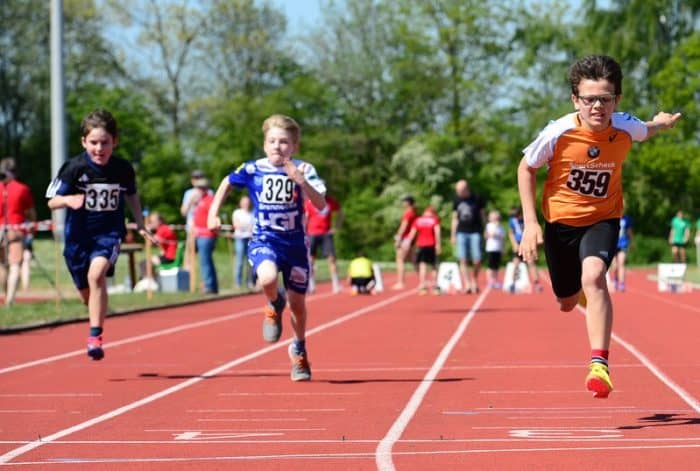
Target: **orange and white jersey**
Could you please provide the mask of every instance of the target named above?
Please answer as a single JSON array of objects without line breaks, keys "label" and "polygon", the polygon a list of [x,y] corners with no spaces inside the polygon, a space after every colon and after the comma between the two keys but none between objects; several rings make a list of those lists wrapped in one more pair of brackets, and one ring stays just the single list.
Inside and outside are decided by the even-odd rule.
[{"label": "orange and white jersey", "polygon": [[523,150],[526,163],[532,168],[538,168],[546,164],[548,168],[543,194],[542,208],[545,219],[549,222],[557,222],[578,227],[590,225],[602,220],[621,217],[623,213],[622,174],[622,165],[634,141],[643,141],[647,135],[647,128],[644,122],[627,113],[613,113],[610,126],[606,130],[595,132],[582,127],[578,113],[574,112],[552,122],[544,128],[537,138]]}]

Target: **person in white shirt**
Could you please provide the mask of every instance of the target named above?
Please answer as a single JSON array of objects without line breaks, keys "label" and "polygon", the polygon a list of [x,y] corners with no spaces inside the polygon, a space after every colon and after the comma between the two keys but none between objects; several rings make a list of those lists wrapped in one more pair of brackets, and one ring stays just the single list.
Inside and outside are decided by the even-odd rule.
[{"label": "person in white shirt", "polygon": [[[239,208],[233,211],[232,220],[234,231],[233,236],[235,243],[235,255],[234,276],[236,287],[241,288],[243,284],[243,267],[248,255],[248,245],[253,235],[254,219],[254,215],[251,209],[251,199],[247,196],[242,196],[239,202]],[[253,271],[248,267],[246,279],[248,288],[253,289],[255,283]]]},{"label": "person in white shirt", "polygon": [[488,264],[487,275],[488,283],[491,288],[497,289],[501,287],[498,276],[504,244],[505,232],[501,224],[501,220],[500,213],[495,210],[491,210],[488,216],[488,222],[484,230],[485,248]]}]

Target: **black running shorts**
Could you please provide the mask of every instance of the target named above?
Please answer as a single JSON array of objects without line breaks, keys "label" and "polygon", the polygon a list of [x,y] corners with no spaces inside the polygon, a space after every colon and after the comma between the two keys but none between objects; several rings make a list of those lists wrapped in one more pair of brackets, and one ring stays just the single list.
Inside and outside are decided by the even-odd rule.
[{"label": "black running shorts", "polygon": [[616,252],[619,230],[619,219],[608,219],[589,226],[579,227],[570,226],[559,223],[545,223],[544,234],[544,248],[554,293],[559,298],[569,297],[577,293],[581,288],[582,262],[584,258],[591,256],[599,257],[609,266]]}]

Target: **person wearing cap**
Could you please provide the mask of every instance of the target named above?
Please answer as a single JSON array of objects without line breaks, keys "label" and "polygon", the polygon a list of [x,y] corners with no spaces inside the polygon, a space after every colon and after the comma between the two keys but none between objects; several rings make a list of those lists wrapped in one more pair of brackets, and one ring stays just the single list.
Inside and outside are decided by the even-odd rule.
[{"label": "person wearing cap", "polygon": [[[191,172],[191,187],[186,190],[183,196],[180,211],[181,215],[185,218],[186,246],[185,269],[192,270],[194,263],[195,241],[195,237],[192,232],[193,230],[193,224],[194,210],[203,194],[198,188],[204,186],[208,187],[209,184],[202,170],[196,169]],[[213,196],[213,191],[209,188],[207,192]]]},{"label": "person wearing cap", "polygon": [[207,223],[208,213],[214,197],[213,191],[211,190],[209,180],[205,178],[199,178],[194,181],[195,189],[195,195],[192,199],[196,200],[194,207],[192,223],[192,231],[198,256],[203,285],[204,294],[218,294],[219,289],[216,269],[213,256],[218,234],[218,231],[209,229]]},{"label": "person wearing cap", "polygon": [[417,216],[415,205],[415,200],[412,196],[408,195],[402,198],[402,204],[404,208],[404,212],[399,226],[394,237],[396,253],[397,282],[393,285],[393,289],[403,289],[405,286],[405,261],[412,256],[412,241],[408,237],[413,223]]}]

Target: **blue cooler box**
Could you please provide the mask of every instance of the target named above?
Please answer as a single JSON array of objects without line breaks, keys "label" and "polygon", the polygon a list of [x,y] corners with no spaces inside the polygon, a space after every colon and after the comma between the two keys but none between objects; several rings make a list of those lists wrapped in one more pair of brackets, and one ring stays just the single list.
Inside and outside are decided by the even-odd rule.
[{"label": "blue cooler box", "polygon": [[189,277],[189,272],[180,268],[169,268],[171,269],[160,270],[159,274],[161,286],[161,291],[166,292],[185,292],[189,291],[190,278]]}]

